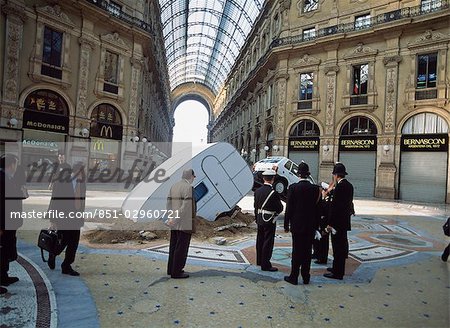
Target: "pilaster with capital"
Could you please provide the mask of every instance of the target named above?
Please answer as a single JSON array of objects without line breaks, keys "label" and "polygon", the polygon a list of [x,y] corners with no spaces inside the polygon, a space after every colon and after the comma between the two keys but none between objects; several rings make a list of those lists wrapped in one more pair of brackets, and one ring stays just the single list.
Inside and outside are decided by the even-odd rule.
[{"label": "pilaster with capital", "polygon": [[287,148],[285,147],[284,132],[286,125],[286,115],[285,115],[287,108],[286,109],[287,89],[287,81],[290,75],[286,74],[278,74],[276,77],[276,81],[277,91],[278,97],[276,117],[273,121],[275,135],[275,139],[280,148],[279,153],[287,155]]},{"label": "pilaster with capital", "polygon": [[386,89],[385,110],[385,117],[384,132],[387,134],[393,134],[395,129],[395,117],[397,109],[398,89],[398,78],[399,64],[403,58],[397,54],[392,56],[384,57],[383,62],[386,68],[386,84],[385,91]]},{"label": "pilaster with capital", "polygon": [[5,57],[3,79],[3,97],[2,102],[16,105],[18,101],[19,89],[20,54],[23,40],[23,24],[26,19],[26,16],[23,7],[9,3],[2,6],[2,11],[6,16],[6,20]]},{"label": "pilaster with capital", "polygon": [[128,117],[128,124],[131,126],[135,126],[136,122],[137,112],[138,108],[137,107],[138,99],[139,83],[141,75],[143,65],[142,61],[135,58],[131,58],[132,69],[131,78],[130,91],[129,89],[130,95],[130,101]]},{"label": "pilaster with capital", "polygon": [[336,64],[332,66],[326,66],[325,71],[327,84],[326,95],[326,103],[325,126],[325,135],[334,135],[334,126],[336,106],[336,87],[337,73],[339,70],[339,68]]},{"label": "pilaster with capital", "polygon": [[87,113],[87,102],[86,104],[88,90],[89,78],[89,73],[90,59],[91,53],[94,47],[94,43],[90,40],[86,38],[80,37],[79,41],[80,45],[80,54],[79,75],[79,79],[77,99],[77,105],[76,110],[77,116],[86,117]]}]

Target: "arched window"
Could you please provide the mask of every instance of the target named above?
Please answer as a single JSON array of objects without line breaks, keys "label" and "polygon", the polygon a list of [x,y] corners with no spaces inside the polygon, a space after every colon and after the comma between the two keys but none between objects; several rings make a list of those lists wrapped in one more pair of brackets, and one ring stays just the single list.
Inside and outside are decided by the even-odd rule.
[{"label": "arched window", "polygon": [[370,118],[362,116],[358,116],[352,118],[345,122],[341,129],[340,136],[357,135],[377,135],[377,129],[375,124]]},{"label": "arched window", "polygon": [[107,104],[101,104],[97,106],[96,106],[92,112],[91,116],[91,120],[93,121],[114,125],[122,125],[122,121],[121,116],[119,112],[116,108],[111,105]]},{"label": "arched window", "polygon": [[441,117],[436,114],[432,113],[422,113],[413,116],[406,121],[402,128],[402,134],[422,134],[445,133],[449,133],[448,123]]},{"label": "arched window", "polygon": [[43,89],[34,91],[27,96],[24,103],[24,109],[29,110],[44,112],[57,115],[68,116],[69,112],[68,106],[65,100],[57,93],[51,90]]},{"label": "arched window", "polygon": [[314,136],[318,136],[320,135],[320,131],[318,126],[314,121],[310,120],[301,120],[293,126],[290,132],[290,137]]}]

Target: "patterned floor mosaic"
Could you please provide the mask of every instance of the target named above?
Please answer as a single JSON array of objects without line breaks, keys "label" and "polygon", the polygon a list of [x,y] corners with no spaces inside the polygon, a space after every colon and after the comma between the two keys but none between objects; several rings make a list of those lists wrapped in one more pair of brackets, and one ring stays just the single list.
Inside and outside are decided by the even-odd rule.
[{"label": "patterned floor mosaic", "polygon": [[[196,245],[191,245],[189,249],[188,257],[192,259],[228,263],[249,264],[248,260],[244,256],[241,251],[233,249],[228,249],[219,246],[215,247],[214,246],[208,247]],[[163,245],[146,249],[145,251],[164,254],[167,255],[169,254],[169,245]]]}]

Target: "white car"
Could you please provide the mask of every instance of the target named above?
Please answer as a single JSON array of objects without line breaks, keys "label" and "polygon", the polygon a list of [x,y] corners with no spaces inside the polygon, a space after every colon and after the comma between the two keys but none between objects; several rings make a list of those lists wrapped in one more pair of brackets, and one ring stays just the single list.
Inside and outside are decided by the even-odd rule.
[{"label": "white car", "polygon": [[[300,179],[298,176],[298,165],[291,160],[285,157],[279,156],[271,156],[273,157],[268,157],[255,163],[253,167],[254,182],[253,191],[259,187],[263,184],[262,173],[263,172],[268,169],[274,169],[277,173],[273,186],[275,190],[279,193],[283,200],[286,196],[288,187],[294,183],[298,183]],[[310,183],[315,183],[313,179],[309,176]]]}]

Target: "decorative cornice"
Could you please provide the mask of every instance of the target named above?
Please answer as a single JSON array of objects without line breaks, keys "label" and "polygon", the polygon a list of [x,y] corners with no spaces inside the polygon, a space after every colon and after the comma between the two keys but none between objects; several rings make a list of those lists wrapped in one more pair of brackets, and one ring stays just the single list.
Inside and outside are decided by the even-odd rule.
[{"label": "decorative cornice", "polygon": [[6,4],[5,4],[1,7],[1,11],[6,15],[16,16],[22,20],[22,22],[24,22],[28,19],[27,18],[24,8],[10,3]]},{"label": "decorative cornice", "polygon": [[402,60],[402,56],[398,55],[394,55],[392,56],[387,56],[383,58],[383,61],[384,65],[388,65],[390,63],[397,63],[397,64],[401,62]]},{"label": "decorative cornice", "polygon": [[450,37],[439,32],[437,32],[430,30],[426,30],[425,32],[416,39],[408,44],[408,48],[410,48],[420,46],[424,44],[432,43],[442,41],[448,41],[449,38]]},{"label": "decorative cornice", "polygon": [[117,32],[113,32],[115,33],[105,34],[100,36],[101,41],[104,42],[108,43],[116,47],[122,48],[124,50],[129,51],[130,49],[129,47],[122,38],[121,39],[119,35]]},{"label": "decorative cornice", "polygon": [[310,54],[304,54],[294,65],[295,68],[303,67],[308,66],[315,66],[320,65],[321,61],[320,59],[309,55]]},{"label": "decorative cornice", "polygon": [[71,27],[75,27],[75,25],[73,21],[68,17],[69,16],[62,11],[61,10],[61,6],[57,5],[52,6],[46,6],[37,8],[36,10],[40,13],[47,16],[50,19],[54,21],[62,23]]},{"label": "decorative cornice", "polygon": [[357,57],[368,56],[375,56],[378,52],[379,51],[368,46],[364,46],[364,44],[362,43],[358,43],[358,45],[351,51],[344,56],[345,59],[349,59]]}]

